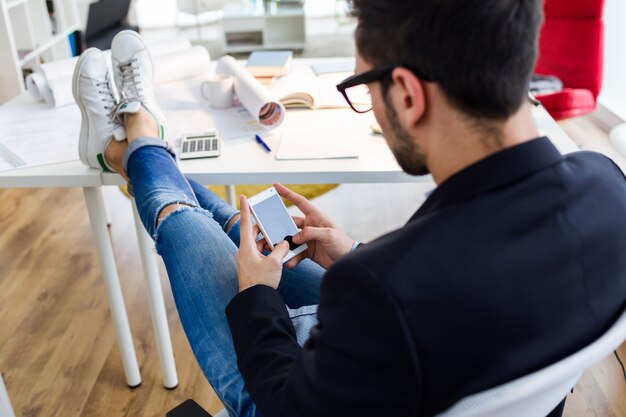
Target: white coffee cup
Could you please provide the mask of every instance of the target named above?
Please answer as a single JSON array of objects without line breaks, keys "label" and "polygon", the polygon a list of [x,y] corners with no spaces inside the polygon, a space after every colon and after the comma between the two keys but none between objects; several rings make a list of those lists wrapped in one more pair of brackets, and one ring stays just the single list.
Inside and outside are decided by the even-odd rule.
[{"label": "white coffee cup", "polygon": [[233,87],[234,81],[232,76],[217,74],[208,77],[207,80],[202,83],[201,88],[202,95],[207,99],[213,108],[230,108],[233,104]]}]

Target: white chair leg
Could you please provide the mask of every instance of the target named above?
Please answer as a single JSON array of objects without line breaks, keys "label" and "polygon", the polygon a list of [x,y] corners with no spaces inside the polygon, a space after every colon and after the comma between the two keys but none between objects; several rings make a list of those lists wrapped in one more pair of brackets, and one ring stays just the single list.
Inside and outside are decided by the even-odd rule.
[{"label": "white chair leg", "polygon": [[610,138],[611,142],[615,148],[619,151],[622,156],[626,157],[626,122],[614,128],[610,133]]},{"label": "white chair leg", "polygon": [[0,375],[0,416],[5,417],[16,417],[12,407],[1,374]]},{"label": "white chair leg", "polygon": [[226,195],[226,202],[232,206],[236,208],[237,206],[237,198],[236,194],[235,187],[234,185],[225,185]]}]

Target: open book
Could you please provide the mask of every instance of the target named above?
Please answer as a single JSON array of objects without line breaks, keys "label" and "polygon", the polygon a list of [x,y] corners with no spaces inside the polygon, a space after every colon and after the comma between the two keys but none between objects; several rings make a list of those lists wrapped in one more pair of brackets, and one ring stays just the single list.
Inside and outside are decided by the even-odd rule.
[{"label": "open book", "polygon": [[336,89],[336,85],[352,73],[340,73],[317,76],[311,71],[294,71],[287,75],[279,78],[268,88],[273,93],[286,108],[299,108],[322,109],[345,108],[350,107],[345,99]]}]

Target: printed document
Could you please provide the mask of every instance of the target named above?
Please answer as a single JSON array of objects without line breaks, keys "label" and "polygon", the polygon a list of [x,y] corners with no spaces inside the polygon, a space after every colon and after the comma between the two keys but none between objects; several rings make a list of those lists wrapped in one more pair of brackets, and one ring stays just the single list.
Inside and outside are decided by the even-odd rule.
[{"label": "printed document", "polygon": [[6,107],[0,108],[0,124],[3,128],[0,132],[0,171],[19,168],[24,168],[70,161],[79,159],[78,152],[78,141],[80,129],[81,115],[77,106],[73,105],[51,109],[44,103],[30,103],[26,106]]}]

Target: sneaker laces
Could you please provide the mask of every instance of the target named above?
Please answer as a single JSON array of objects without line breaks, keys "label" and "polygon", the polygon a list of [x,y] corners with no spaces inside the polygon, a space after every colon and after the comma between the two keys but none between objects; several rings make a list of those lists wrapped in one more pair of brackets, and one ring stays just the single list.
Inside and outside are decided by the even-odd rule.
[{"label": "sneaker laces", "polygon": [[120,94],[123,99],[136,100],[142,101],[143,97],[143,89],[140,85],[142,80],[136,76],[139,75],[134,71],[139,69],[134,63],[138,60],[134,58],[129,61],[129,62],[119,65],[121,82],[121,89]]},{"label": "sneaker laces", "polygon": [[125,121],[124,120],[124,113],[120,111],[125,109],[129,103],[136,102],[140,102],[140,100],[133,98],[129,98],[121,97],[120,100],[112,110],[110,116],[110,118],[119,124],[124,125]]},{"label": "sneaker laces", "polygon": [[[104,108],[107,112],[108,118],[108,124],[110,125],[114,124],[113,119],[114,112],[118,105],[113,92],[108,73],[103,81],[95,83],[98,89],[98,93],[101,99],[104,103]],[[115,129],[115,126],[112,126],[111,129]]]}]

